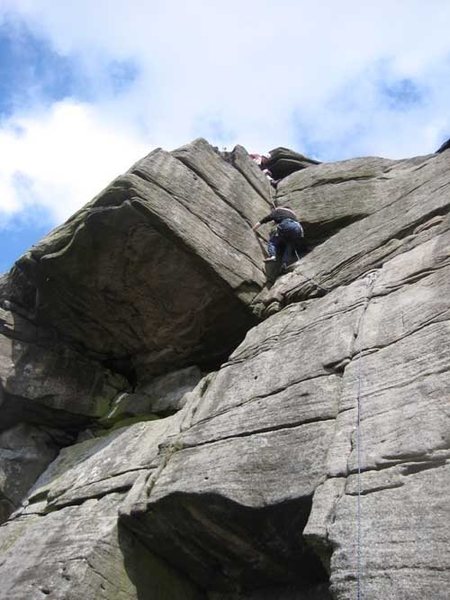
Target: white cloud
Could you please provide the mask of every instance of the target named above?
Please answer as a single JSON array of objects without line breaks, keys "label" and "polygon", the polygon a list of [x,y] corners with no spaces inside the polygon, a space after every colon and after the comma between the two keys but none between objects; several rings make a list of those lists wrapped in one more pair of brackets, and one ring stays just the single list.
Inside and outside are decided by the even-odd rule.
[{"label": "white cloud", "polygon": [[[371,3],[358,0],[324,0],[315,4],[305,0],[230,0],[221,3],[216,0],[96,0],[80,0],[71,4],[49,0],[0,0],[0,12],[19,15],[33,31],[48,38],[57,52],[74,57],[100,86],[93,85],[92,106],[67,102],[47,107],[46,111],[12,119],[24,129],[22,137],[14,133],[9,122],[0,133],[9,158],[0,181],[4,210],[13,211],[24,205],[24,199],[11,175],[18,171],[25,173],[35,202],[44,203],[58,219],[86,201],[106,182],[156,145],[171,149],[201,135],[220,146],[244,145],[250,150],[266,151],[277,145],[287,145],[302,151],[317,149],[326,160],[373,153],[396,158],[435,150],[450,127],[449,113],[450,5],[447,0],[380,0]],[[386,104],[380,84],[410,79],[423,91],[423,101],[404,110],[394,110]],[[128,88],[116,95],[104,91],[109,61],[133,61],[139,74]]]},{"label": "white cloud", "polygon": [[55,104],[48,110],[31,115],[11,118],[0,131],[0,144],[2,159],[0,166],[0,214],[12,216],[23,208],[32,213],[34,206],[45,210],[54,224],[59,223],[88,201],[113,178],[125,170],[139,157],[146,153],[147,147],[141,141],[130,136],[129,132],[111,129],[109,123],[105,123],[92,107],[68,101]]}]

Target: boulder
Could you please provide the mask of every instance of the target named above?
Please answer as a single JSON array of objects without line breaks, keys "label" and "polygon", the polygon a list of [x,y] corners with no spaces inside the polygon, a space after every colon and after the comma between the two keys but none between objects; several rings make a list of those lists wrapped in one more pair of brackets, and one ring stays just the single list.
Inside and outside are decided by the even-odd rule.
[{"label": "boulder", "polygon": [[179,417],[174,417],[150,423],[141,423],[118,430],[102,438],[96,438],[64,448],[31,489],[26,500],[8,523],[0,529],[0,578],[6,583],[0,589],[0,598],[24,600],[49,596],[58,600],[78,600],[80,593],[86,598],[137,600],[145,595],[156,599],[171,598],[182,600],[206,600],[204,594],[187,579],[145,548],[133,534],[118,526],[118,510],[134,484],[147,479],[158,466],[159,445],[171,431],[179,431]]},{"label": "boulder", "polygon": [[271,171],[272,177],[276,180],[280,180],[290,175],[295,172],[320,163],[313,159],[308,158],[303,155],[289,149],[282,147],[277,147],[269,152],[269,159],[263,166]]},{"label": "boulder", "polygon": [[331,163],[325,163],[318,165],[313,169],[302,170],[279,182],[277,188],[277,204],[282,205],[286,204],[296,211],[304,227],[309,244],[313,246],[328,239],[340,230],[378,210],[392,200],[392,191],[385,192],[389,186],[394,187],[391,171],[404,162],[372,157],[374,158],[360,158]]},{"label": "boulder", "polygon": [[199,140],[169,154],[159,148],[137,163],[124,175],[118,178],[90,203],[20,259],[11,273],[13,294],[11,300],[33,312],[38,323],[51,327],[61,336],[75,344],[80,344],[97,358],[128,372],[159,374],[171,368],[195,363],[209,365],[218,361],[237,344],[253,321],[247,306],[264,284],[261,246],[249,227],[268,210],[269,202],[237,168],[227,162],[204,140]]},{"label": "boulder", "polygon": [[430,591],[433,598],[445,599],[450,561],[450,555],[444,539],[449,535],[446,515],[449,507],[445,498],[449,492],[445,472],[448,466],[450,439],[450,416],[445,406],[449,391],[449,309],[448,294],[450,246],[447,233],[390,260],[369,284],[367,304],[358,329],[353,359],[345,368],[334,439],[328,451],[328,477],[317,489],[305,535],[318,550],[331,574],[331,590],[335,598],[342,599],[354,596],[359,585],[367,596],[419,598]]},{"label": "boulder", "polygon": [[[297,305],[289,307],[250,331],[245,340],[216,374],[212,374],[198,385],[184,409],[185,417],[178,435],[172,434],[167,451],[169,459],[132,504],[122,510],[122,519],[149,547],[187,573],[202,587],[213,590],[245,589],[291,582],[301,585],[317,586],[327,579],[318,557],[306,546],[301,533],[308,519],[314,492],[326,475],[326,456],[334,434],[337,405],[342,383],[338,365],[345,364],[351,355],[355,333],[365,298],[365,286],[358,283],[344,293],[339,291],[308,307]],[[326,334],[323,328],[324,319],[327,323]]]},{"label": "boulder", "polygon": [[46,344],[27,342],[0,335],[0,430],[11,427],[22,421],[78,429],[91,420],[106,415],[119,392],[128,389],[129,385],[125,378],[100,365],[69,346],[57,342],[50,348]]}]

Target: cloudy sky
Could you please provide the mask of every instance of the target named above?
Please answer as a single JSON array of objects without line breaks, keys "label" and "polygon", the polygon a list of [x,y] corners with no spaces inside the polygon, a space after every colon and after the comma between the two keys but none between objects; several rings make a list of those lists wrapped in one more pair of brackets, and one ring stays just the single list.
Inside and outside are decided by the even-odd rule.
[{"label": "cloudy sky", "polygon": [[79,0],[72,2],[49,0],[0,0],[0,273],[40,237],[69,216],[139,158],[158,146],[170,150],[202,136],[221,148],[231,149],[238,142],[251,151],[265,151],[282,144],[326,162],[365,155],[400,158],[433,152],[450,134],[450,2],[446,0],[318,0],[225,0]]}]

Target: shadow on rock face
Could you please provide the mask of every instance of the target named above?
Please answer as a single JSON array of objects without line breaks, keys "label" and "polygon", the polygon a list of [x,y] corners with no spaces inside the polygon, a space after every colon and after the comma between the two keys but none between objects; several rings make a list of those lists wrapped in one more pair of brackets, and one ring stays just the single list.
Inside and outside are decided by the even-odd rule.
[{"label": "shadow on rock face", "polygon": [[[173,242],[171,233],[153,225],[149,216],[125,201],[121,206],[97,211],[90,215],[74,235],[74,240],[62,251],[44,256],[32,266],[32,278],[38,287],[35,311],[39,322],[52,327],[61,335],[112,365],[125,361],[131,362],[131,369],[137,372],[160,373],[175,365],[183,366],[187,363],[218,360],[236,346],[253,322],[249,311],[214,274],[207,269],[201,259]],[[19,260],[16,274],[23,265]]]},{"label": "shadow on rock face", "polygon": [[127,574],[135,587],[137,600],[207,600],[206,596],[190,579],[150,552],[130,531],[123,527],[119,527],[119,543],[124,559],[124,563]]},{"label": "shadow on rock face", "polygon": [[298,588],[327,583],[328,577],[319,559],[303,540],[302,533],[310,512],[311,499],[301,499],[263,508],[254,508],[237,504],[217,495],[209,494],[188,495],[175,493],[152,505],[146,510],[122,516],[122,523],[137,535],[145,546],[195,581],[198,586],[209,591],[234,592],[247,591],[282,584],[294,584]]}]

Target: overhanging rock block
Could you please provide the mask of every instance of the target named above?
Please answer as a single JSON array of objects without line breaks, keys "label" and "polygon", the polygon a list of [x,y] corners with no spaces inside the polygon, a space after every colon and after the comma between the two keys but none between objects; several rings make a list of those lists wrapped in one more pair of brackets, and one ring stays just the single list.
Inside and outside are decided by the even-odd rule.
[{"label": "overhanging rock block", "polygon": [[65,224],[53,232],[18,262],[11,276],[18,302],[28,302],[27,309],[33,312],[40,323],[50,326],[61,336],[83,347],[97,357],[119,367],[158,374],[176,366],[218,360],[234,347],[254,321],[246,307],[265,283],[262,267],[262,249],[249,227],[270,208],[269,199],[261,195],[239,170],[227,162],[204,140],[197,141],[172,153],[156,150],[140,161]]}]

